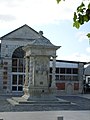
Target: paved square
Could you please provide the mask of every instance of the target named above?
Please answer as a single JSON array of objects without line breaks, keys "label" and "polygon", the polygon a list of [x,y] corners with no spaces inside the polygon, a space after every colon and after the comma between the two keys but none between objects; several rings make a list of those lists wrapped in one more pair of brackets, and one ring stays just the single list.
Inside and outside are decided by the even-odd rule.
[{"label": "paved square", "polygon": [[2,119],[5,120],[13,120],[11,119],[16,120],[57,120],[57,117],[62,116],[65,118],[62,120],[90,120],[90,111],[45,111],[41,112],[43,111],[39,111],[37,112],[4,112],[0,113],[0,117],[4,118]]},{"label": "paved square", "polygon": [[[63,110],[74,111],[72,110],[76,111],[85,110],[89,110],[90,112],[90,95],[85,95],[73,96],[59,96],[59,98],[66,100],[71,102],[73,104],[67,104],[53,105],[55,106],[51,105],[53,106],[49,105],[45,106],[41,105],[41,106],[36,105],[28,106],[29,105],[25,106],[21,105],[22,106],[14,106],[7,101],[7,99],[12,97],[13,96],[8,96],[2,95],[4,96],[0,96],[0,112],[23,112],[27,111],[25,112],[30,111],[28,112],[33,111],[58,111]],[[86,99],[85,97],[86,96]]]}]

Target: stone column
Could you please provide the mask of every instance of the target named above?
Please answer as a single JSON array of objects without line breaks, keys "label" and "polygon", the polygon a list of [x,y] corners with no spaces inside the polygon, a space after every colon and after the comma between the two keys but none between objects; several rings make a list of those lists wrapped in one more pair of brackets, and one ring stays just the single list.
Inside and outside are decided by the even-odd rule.
[{"label": "stone column", "polygon": [[51,87],[55,87],[56,89],[55,77],[56,65],[56,57],[53,57],[52,66],[52,83]]},{"label": "stone column", "polygon": [[21,96],[27,98],[25,96],[29,95],[28,83],[29,81],[29,63],[28,65],[29,61],[29,57],[27,55],[25,58],[25,74],[26,72],[25,77],[25,82],[23,88],[24,94],[25,95]]},{"label": "stone column", "polygon": [[34,57],[30,56],[29,71],[30,74],[29,75],[29,87],[33,85],[34,85]]},{"label": "stone column", "polygon": [[29,57],[27,55],[26,58],[24,59],[26,59],[25,72],[26,73],[25,78],[25,84],[23,85],[28,86],[29,78]]}]

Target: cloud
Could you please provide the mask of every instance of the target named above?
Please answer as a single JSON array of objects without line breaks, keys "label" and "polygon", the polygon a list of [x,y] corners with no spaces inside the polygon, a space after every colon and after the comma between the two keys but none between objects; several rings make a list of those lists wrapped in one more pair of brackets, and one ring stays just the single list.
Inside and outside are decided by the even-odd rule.
[{"label": "cloud", "polygon": [[[7,29],[7,32],[12,30],[18,27],[23,25],[24,24],[28,24],[30,26],[37,25],[41,25],[56,24],[60,23],[61,20],[67,20],[72,21],[73,17],[73,13],[76,9],[79,4],[80,4],[82,0],[77,0],[73,1],[67,0],[64,2],[60,2],[60,4],[57,4],[56,0],[0,0],[0,16],[1,14],[0,21],[0,29],[2,32],[2,29]],[[1,34],[0,36],[2,36]]]},{"label": "cloud", "polygon": [[15,16],[6,14],[4,15],[5,14],[1,15],[0,13],[0,21],[5,22],[7,22],[12,21],[16,19]]},{"label": "cloud", "polygon": [[77,52],[78,53],[74,53],[70,55],[65,56],[61,56],[56,59],[66,60],[75,61],[85,62],[89,62],[90,60],[90,56],[86,54],[81,54]]},{"label": "cloud", "polygon": [[4,5],[8,6],[11,5],[9,6],[14,5],[15,5],[22,2],[23,1],[25,0],[0,0],[1,5],[2,4],[6,4]]},{"label": "cloud", "polygon": [[1,14],[7,14],[5,13],[12,15],[16,17],[16,21],[14,22],[19,23],[27,23],[36,25],[39,24],[44,24],[53,23],[57,22],[61,20],[72,20],[73,13],[75,10],[77,6],[78,4],[79,6],[80,1],[83,1],[81,0],[77,0],[73,2],[68,0],[64,2],[60,2],[60,4],[57,4],[56,0],[0,0],[0,8]]},{"label": "cloud", "polygon": [[79,31],[78,33],[77,31],[76,37],[78,38],[79,42],[83,42],[85,39],[85,41],[89,39],[88,38],[86,35],[87,35],[87,32],[83,31]]},{"label": "cloud", "polygon": [[90,52],[90,47],[87,47],[86,50],[89,54]]}]

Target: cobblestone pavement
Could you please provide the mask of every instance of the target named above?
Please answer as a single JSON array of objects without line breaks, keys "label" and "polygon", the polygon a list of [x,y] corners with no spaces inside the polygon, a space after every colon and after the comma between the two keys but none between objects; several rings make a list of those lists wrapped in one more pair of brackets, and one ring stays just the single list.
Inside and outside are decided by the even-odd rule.
[{"label": "cobblestone pavement", "polygon": [[76,104],[77,108],[76,106],[76,110],[80,109],[81,110],[90,110],[90,99],[81,97],[79,96],[61,96],[58,98],[64,99],[71,102]]},{"label": "cobblestone pavement", "polygon": [[59,98],[72,102],[74,104],[62,105],[58,105],[50,106],[52,105],[44,106],[39,106],[35,105],[29,106],[22,106],[24,105],[20,106],[14,106],[9,103],[8,104],[7,98],[11,98],[13,96],[6,96],[2,95],[1,97],[0,95],[0,112],[12,112],[10,111],[15,112],[30,111],[54,111],[58,110],[56,111],[63,110],[90,110],[90,99],[85,98],[78,96],[59,96]]}]

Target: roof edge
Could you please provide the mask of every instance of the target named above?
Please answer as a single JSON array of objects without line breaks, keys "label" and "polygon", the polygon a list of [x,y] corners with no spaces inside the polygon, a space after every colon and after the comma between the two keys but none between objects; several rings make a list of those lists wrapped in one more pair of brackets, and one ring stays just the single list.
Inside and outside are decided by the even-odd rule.
[{"label": "roof edge", "polygon": [[[55,61],[60,62],[73,63],[83,63],[85,65],[89,63],[87,62],[75,61],[63,60],[57,60]],[[52,60],[53,59],[49,60],[52,61]]]}]

